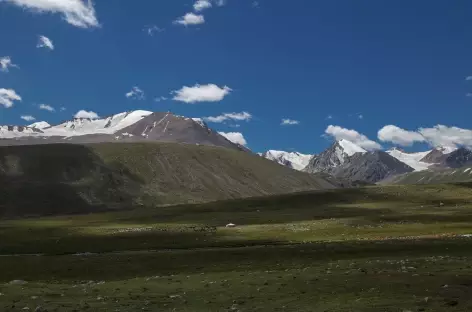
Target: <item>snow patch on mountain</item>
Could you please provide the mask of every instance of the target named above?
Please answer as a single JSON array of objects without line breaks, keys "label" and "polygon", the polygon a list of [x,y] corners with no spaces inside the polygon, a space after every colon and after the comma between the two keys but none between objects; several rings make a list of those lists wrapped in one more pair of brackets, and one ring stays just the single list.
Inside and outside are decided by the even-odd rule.
[{"label": "snow patch on mountain", "polygon": [[389,155],[406,164],[411,167],[416,171],[423,171],[428,169],[431,165],[430,163],[422,162],[421,160],[432,151],[419,152],[417,153],[407,153],[395,148],[388,151],[387,152]]},{"label": "snow patch on mountain", "polygon": [[36,122],[28,126],[30,128],[43,129],[51,127],[52,126],[48,123],[44,121],[39,121],[41,122]]},{"label": "snow patch on mountain", "polygon": [[0,138],[3,139],[11,139],[28,136],[37,136],[43,133],[42,132],[42,131],[36,128],[32,128],[20,126],[0,126]]},{"label": "snow patch on mountain", "polygon": [[52,127],[44,130],[45,135],[54,136],[77,136],[93,134],[113,134],[118,131],[134,124],[144,118],[152,114],[150,111],[136,110],[136,111],[120,113],[103,119],[91,119],[77,118]]},{"label": "snow patch on mountain", "polygon": [[308,155],[295,152],[291,152],[272,150],[270,150],[265,153],[260,155],[265,158],[276,162],[282,165],[287,166],[293,169],[301,171],[307,166],[312,156],[313,155]]},{"label": "snow patch on mountain", "polygon": [[351,156],[355,154],[356,153],[366,153],[367,151],[359,146],[347,140],[343,139],[342,139],[337,142],[340,147],[341,147],[343,152],[349,156]]}]

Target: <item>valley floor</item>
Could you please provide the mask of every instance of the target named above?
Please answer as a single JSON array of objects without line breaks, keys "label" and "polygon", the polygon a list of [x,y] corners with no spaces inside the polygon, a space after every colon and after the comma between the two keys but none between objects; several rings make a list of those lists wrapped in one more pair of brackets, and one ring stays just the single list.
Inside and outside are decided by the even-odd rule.
[{"label": "valley floor", "polygon": [[[86,215],[0,221],[0,311],[193,311],[472,311],[472,184],[453,185],[393,186],[316,192],[194,205],[142,209],[129,211]],[[229,222],[237,224],[235,228],[225,228]]]}]

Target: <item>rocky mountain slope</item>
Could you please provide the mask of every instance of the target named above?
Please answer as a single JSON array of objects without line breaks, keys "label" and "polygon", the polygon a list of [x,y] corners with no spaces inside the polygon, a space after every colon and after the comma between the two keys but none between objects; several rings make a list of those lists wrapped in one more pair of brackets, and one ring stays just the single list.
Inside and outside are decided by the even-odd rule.
[{"label": "rocky mountain slope", "polygon": [[336,142],[329,148],[318,155],[313,156],[308,165],[303,171],[311,173],[322,172],[331,174],[338,178],[349,181],[361,181],[370,183],[374,183],[392,175],[413,171],[414,169],[387,153],[381,151],[369,152],[349,141],[345,140],[341,140]]},{"label": "rocky mountain slope", "polygon": [[230,141],[210,128],[199,119],[195,119],[175,115],[169,112],[165,113],[138,110],[130,112],[126,112],[100,119],[91,119],[77,118],[52,126],[45,122],[35,123],[27,127],[15,126],[0,126],[0,145],[6,146],[11,145],[26,145],[60,143],[75,143],[80,144],[110,142],[145,142],[156,141],[219,146],[239,150],[245,150],[245,148]]},{"label": "rocky mountain slope", "polygon": [[381,181],[391,176],[415,171],[414,169],[406,164],[391,156],[387,153],[382,151],[372,151],[374,152],[361,153],[357,153],[351,157],[350,157],[340,166],[336,168],[332,173],[334,176],[351,181],[363,181],[373,183]]},{"label": "rocky mountain slope", "polygon": [[304,169],[305,172],[314,173],[320,172],[329,173],[333,173],[337,168],[345,163],[347,159],[357,153],[363,154],[367,151],[363,149],[349,141],[345,140],[341,140],[336,142],[330,147],[326,150],[318,155],[314,155],[310,160],[308,165]]},{"label": "rocky mountain slope", "polygon": [[153,207],[157,205],[204,202],[224,199],[239,198],[337,187],[334,181],[322,175],[310,175],[287,168],[253,154],[226,148],[170,143],[157,143],[107,143],[80,145],[76,144],[56,144],[0,147],[0,216],[7,217],[54,214],[83,213],[114,209],[127,209],[142,205]]}]

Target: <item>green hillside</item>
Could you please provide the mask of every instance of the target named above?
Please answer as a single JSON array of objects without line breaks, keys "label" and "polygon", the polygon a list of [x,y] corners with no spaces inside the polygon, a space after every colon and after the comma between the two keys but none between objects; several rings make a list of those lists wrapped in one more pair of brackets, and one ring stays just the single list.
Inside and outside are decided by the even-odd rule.
[{"label": "green hillside", "polygon": [[381,184],[433,184],[450,183],[467,182],[472,181],[472,167],[470,166],[460,168],[452,169],[438,169],[415,172],[398,175],[390,178],[379,183]]},{"label": "green hillside", "polygon": [[2,185],[0,192],[0,217],[30,216],[52,214],[84,213],[116,209],[128,209],[138,206],[151,206],[184,203],[195,203],[226,199],[285,193],[324,188],[332,188],[333,184],[320,176],[313,176],[286,168],[252,154],[215,147],[167,143],[103,143],[86,145],[73,145],[65,144],[0,147],[0,181]]}]

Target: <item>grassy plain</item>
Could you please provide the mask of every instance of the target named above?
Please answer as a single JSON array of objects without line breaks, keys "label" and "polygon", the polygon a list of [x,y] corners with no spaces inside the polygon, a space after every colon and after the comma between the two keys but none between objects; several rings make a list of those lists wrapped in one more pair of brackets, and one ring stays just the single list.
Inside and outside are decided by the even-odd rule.
[{"label": "grassy plain", "polygon": [[[312,192],[190,205],[135,209],[130,211],[0,221],[0,311],[23,311],[26,307],[33,311],[38,307],[52,311],[470,311],[472,307],[472,199],[472,184],[447,185],[387,186]],[[235,228],[224,227],[231,222],[237,224]]]}]

